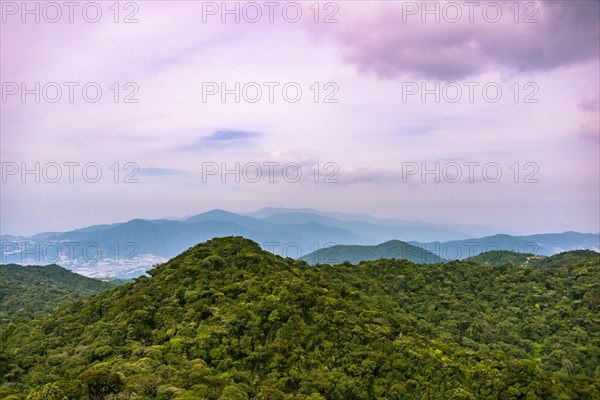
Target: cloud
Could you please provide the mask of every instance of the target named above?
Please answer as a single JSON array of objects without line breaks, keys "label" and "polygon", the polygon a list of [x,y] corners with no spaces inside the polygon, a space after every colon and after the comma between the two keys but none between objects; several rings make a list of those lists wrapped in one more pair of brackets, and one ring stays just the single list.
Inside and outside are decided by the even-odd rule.
[{"label": "cloud", "polygon": [[174,169],[163,168],[151,167],[145,167],[139,169],[138,173],[143,176],[167,176],[180,174],[183,172],[182,171]]},{"label": "cloud", "polygon": [[226,142],[230,143],[235,141],[252,139],[258,137],[260,134],[253,132],[239,131],[231,130],[220,130],[215,132],[211,135],[203,139],[203,141],[212,142]]},{"label": "cloud", "polygon": [[[16,161],[65,160],[98,161],[103,167],[134,160],[140,167],[140,185],[114,185],[109,178],[102,197],[83,184],[63,185],[18,185],[2,191],[2,230],[18,232],[64,229],[119,219],[171,215],[173,208],[192,214],[198,207],[246,209],[273,203],[399,215],[399,202],[416,218],[454,218],[463,222],[494,221],[532,225],[528,229],[560,228],[597,230],[597,190],[588,183],[597,181],[597,141],[597,128],[597,105],[580,99],[598,88],[598,17],[597,2],[544,2],[538,14],[540,24],[514,24],[512,11],[505,9],[502,23],[421,23],[416,17],[403,24],[400,2],[339,2],[338,24],[314,23],[314,6],[307,1],[302,24],[274,24],[222,23],[217,15],[206,24],[200,22],[202,2],[140,2],[139,24],[114,24],[108,7],[102,23],[22,24],[18,15],[2,26],[0,63],[4,82],[100,82],[105,94],[99,103],[90,104],[82,100],[80,90],[73,105],[65,98],[56,104],[13,101],[3,105],[1,157]],[[484,102],[478,89],[475,103],[461,102],[455,104],[401,100],[404,75],[450,79],[484,73],[479,79],[496,79],[508,70],[527,71],[546,68],[534,77],[540,87],[538,105],[514,104],[509,84],[533,79],[525,73],[505,83],[503,101],[493,105]],[[534,160],[544,168],[543,184],[531,185],[433,185],[424,186],[417,175],[403,184],[401,162],[431,160],[496,160],[508,166],[517,161]],[[304,92],[302,101],[292,104],[283,101],[278,90],[273,104],[264,97],[259,103],[202,101],[202,82],[217,82],[299,82]],[[217,176],[207,187],[201,179],[202,162],[216,162],[232,170],[235,164],[277,162],[277,184],[271,184],[264,166],[262,184],[223,184]],[[111,84],[139,83],[138,104],[114,103]],[[339,104],[314,103],[312,84],[339,83]],[[291,162],[301,165],[303,175],[299,185],[289,185],[282,177],[282,167]],[[545,220],[558,212],[571,212],[559,226]],[[508,205],[504,197],[530,199]],[[332,10],[321,7],[321,20]],[[339,184],[324,183],[329,177],[339,180]],[[565,132],[570,138],[573,146],[565,146]]]},{"label": "cloud", "polygon": [[[600,143],[600,119],[593,119],[581,125],[579,130],[577,133],[580,138],[587,141],[588,140],[594,141]],[[580,110],[598,115],[598,111],[600,110],[600,103],[599,92],[596,92],[590,96],[583,97],[577,105]]]},{"label": "cloud", "polygon": [[[372,74],[382,79],[393,79],[415,77],[430,79],[455,80],[471,77],[490,71],[505,71],[524,72],[553,70],[563,66],[599,58],[598,38],[600,34],[598,17],[600,1],[539,1],[535,3],[539,9],[533,16],[539,23],[514,23],[514,11],[509,8],[514,2],[502,3],[502,17],[498,23],[487,22],[482,16],[483,3],[473,12],[474,22],[469,22],[468,9],[456,2],[462,9],[462,16],[459,22],[453,23],[442,17],[437,24],[431,15],[425,23],[421,22],[422,13],[407,15],[405,3],[382,4],[378,7],[373,6],[365,12],[358,6],[344,5],[347,10],[342,23],[321,28],[342,44],[342,54],[345,61],[364,74]],[[521,9],[519,18],[523,19],[536,9]],[[420,7],[432,7],[432,3],[411,2]]]},{"label": "cloud", "polygon": [[595,119],[588,122],[582,125],[578,133],[579,137],[585,140],[589,140],[594,141],[600,143],[600,119]]},{"label": "cloud", "polygon": [[385,185],[397,184],[401,182],[402,176],[402,172],[381,168],[374,168],[370,167],[366,168],[354,169],[346,171],[341,171],[339,179],[339,183],[342,185],[368,184]]},{"label": "cloud", "polygon": [[439,128],[433,125],[413,125],[415,126],[404,127],[398,130],[398,135],[413,135],[417,136],[429,134],[433,133],[439,129]]},{"label": "cloud", "polygon": [[596,112],[600,110],[600,103],[599,92],[596,92],[594,95],[587,97],[582,98],[578,104],[578,108],[583,111]]},{"label": "cloud", "polygon": [[177,148],[177,150],[182,151],[210,150],[237,147],[246,147],[254,145],[257,139],[261,137],[261,133],[256,132],[232,130],[218,130],[209,135],[203,136],[191,145]]}]

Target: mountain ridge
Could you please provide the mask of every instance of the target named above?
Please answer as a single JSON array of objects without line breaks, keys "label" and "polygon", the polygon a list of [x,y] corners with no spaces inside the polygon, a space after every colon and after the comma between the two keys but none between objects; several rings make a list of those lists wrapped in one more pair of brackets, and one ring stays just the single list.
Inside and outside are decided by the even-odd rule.
[{"label": "mountain ridge", "polygon": [[[225,237],[195,245],[131,283],[67,305],[42,319],[11,324],[1,332],[3,344],[0,355],[0,395],[8,393],[18,399],[51,391],[70,400],[87,398],[92,376],[106,393],[124,398],[207,399],[291,399],[295,400],[400,399],[420,398],[424,392],[431,398],[502,398],[507,393],[516,398],[589,399],[599,395],[595,343],[598,334],[593,325],[599,266],[596,257],[548,268],[492,267],[465,261],[421,265],[402,260],[379,260],[353,264],[308,266],[305,262],[281,257],[263,250],[259,244],[240,237]],[[101,384],[100,377],[110,377],[115,385]]]},{"label": "mountain ridge", "polygon": [[[222,209],[215,209],[179,220],[169,219],[135,219],[116,224],[94,225],[62,233],[47,232],[29,237],[2,236],[2,263],[45,264],[55,263],[88,276],[128,278],[141,275],[154,264],[166,261],[192,245],[220,236],[243,236],[259,243],[262,247],[280,255],[296,258],[305,257],[317,250],[336,245],[376,246],[391,240],[399,240],[424,249],[443,259],[464,259],[487,250],[506,249],[529,252],[541,255],[549,255],[568,250],[584,248],[600,250],[600,234],[584,234],[572,232],[526,236],[515,236],[499,234],[479,238],[420,221],[417,227],[415,221],[383,220],[361,214],[330,213],[300,209],[260,209],[254,216],[233,213]],[[47,256],[46,248],[52,249],[58,247],[59,255],[54,259]],[[430,241],[431,237],[442,240]]]},{"label": "mountain ridge", "polygon": [[357,264],[364,261],[372,261],[380,259],[404,259],[415,263],[426,264],[445,261],[444,259],[424,249],[399,240],[391,240],[375,246],[353,245],[336,245],[316,251],[300,258],[311,265],[318,264],[337,264],[347,262],[353,264]]}]

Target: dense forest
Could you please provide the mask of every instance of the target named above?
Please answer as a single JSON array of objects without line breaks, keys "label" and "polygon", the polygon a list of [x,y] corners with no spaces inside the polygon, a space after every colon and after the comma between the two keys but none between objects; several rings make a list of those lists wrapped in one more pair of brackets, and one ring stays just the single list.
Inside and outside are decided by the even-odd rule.
[{"label": "dense forest", "polygon": [[0,302],[2,306],[0,310],[0,325],[13,321],[17,318],[24,318],[29,319],[38,318],[52,311],[56,310],[59,306],[94,295],[102,291],[117,286],[112,282],[105,282],[80,275],[67,270],[57,265],[37,266],[24,266],[12,264],[0,265]]},{"label": "dense forest", "polygon": [[398,259],[311,266],[302,261],[274,256],[247,239],[231,236],[200,244],[148,272],[152,275],[82,300],[76,301],[38,320],[17,321],[3,327],[0,360],[0,396],[9,399],[265,399],[340,399],[600,399],[600,372],[599,353],[600,256],[593,252],[570,252],[542,259],[543,265],[457,261],[424,265]]},{"label": "dense forest", "polygon": [[544,256],[539,256],[529,253],[521,253],[508,250],[493,250],[483,253],[482,253],[466,259],[466,261],[471,261],[480,264],[485,265],[500,266],[505,264],[509,264],[516,266],[534,265],[536,261],[545,258]]},{"label": "dense forest", "polygon": [[337,264],[344,262],[349,262],[355,264],[364,261],[371,261],[381,259],[405,259],[417,263],[426,264],[444,261],[444,259],[421,247],[397,240],[392,240],[374,246],[356,245],[336,245],[320,249],[299,258],[311,265],[319,263]]},{"label": "dense forest", "polygon": [[501,266],[505,264],[510,264],[515,266],[543,267],[563,264],[576,263],[581,260],[589,258],[600,257],[599,253],[589,250],[574,250],[557,254],[551,257],[536,255],[529,253],[520,253],[508,250],[492,250],[466,259],[466,261],[471,261],[479,264],[486,265]]}]

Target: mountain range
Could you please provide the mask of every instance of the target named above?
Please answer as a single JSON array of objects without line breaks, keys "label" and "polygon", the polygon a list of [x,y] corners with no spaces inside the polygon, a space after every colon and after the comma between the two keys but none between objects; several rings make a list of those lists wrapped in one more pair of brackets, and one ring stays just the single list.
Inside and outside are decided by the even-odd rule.
[{"label": "mountain range", "polygon": [[[569,250],[582,249],[600,250],[600,234],[571,232],[522,236],[495,234],[494,230],[483,226],[442,224],[394,219],[380,219],[364,214],[349,214],[337,212],[324,212],[311,209],[266,208],[252,213],[238,214],[218,209],[180,219],[135,219],[122,223],[89,226],[66,232],[46,232],[27,237],[2,235],[2,263],[31,264],[58,264],[86,276],[130,278],[140,276],[154,265],[161,263],[200,242],[223,236],[243,236],[260,244],[262,248],[275,254],[295,258],[314,257],[315,253],[323,255],[322,250],[338,245],[378,246],[392,240],[407,243],[399,246],[418,254],[411,246],[420,247],[419,254],[431,253],[441,259],[464,259],[489,250],[511,250],[542,255],[550,255]],[[351,258],[356,262],[383,255],[375,249],[373,254]],[[388,249],[384,253],[392,258],[403,258],[402,254]],[[427,258],[433,262],[436,258]]]},{"label": "mountain range", "polygon": [[[279,257],[262,249],[258,244],[240,237],[225,237],[198,244],[126,284],[59,307],[56,311],[33,320],[17,319],[0,330],[0,399],[114,400],[119,399],[225,400],[474,399],[599,399],[599,388],[597,319],[600,271],[597,252],[574,251],[543,258],[544,266],[492,265],[487,261],[510,257],[518,263],[520,255],[494,252],[481,255],[479,264],[471,260],[424,264],[395,259],[382,259],[354,265],[347,263],[309,267],[302,261]],[[24,303],[34,292],[14,294]],[[392,242],[383,247],[406,249],[401,243]]]}]

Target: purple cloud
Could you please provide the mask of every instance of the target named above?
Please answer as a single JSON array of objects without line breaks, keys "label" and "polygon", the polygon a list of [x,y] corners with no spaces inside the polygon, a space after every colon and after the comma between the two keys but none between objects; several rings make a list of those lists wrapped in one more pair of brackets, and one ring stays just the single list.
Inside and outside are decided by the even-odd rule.
[{"label": "purple cloud", "polygon": [[583,111],[596,112],[600,110],[600,101],[599,92],[596,92],[593,96],[587,97],[582,98],[580,102],[578,104],[578,108]]},{"label": "purple cloud", "polygon": [[[469,22],[468,11],[463,7],[461,20],[456,23],[449,22],[451,17],[441,17],[437,24],[431,15],[425,24],[421,22],[421,11],[414,15],[407,14],[405,3],[397,2],[363,12],[348,6],[349,13],[345,16],[352,22],[325,28],[343,45],[343,56],[346,62],[354,66],[362,73],[371,73],[382,79],[392,79],[409,76],[432,79],[453,80],[462,79],[490,71],[505,70],[520,72],[552,70],[564,66],[599,58],[598,39],[600,35],[599,11],[600,1],[539,1],[535,3],[539,9],[520,9],[520,22],[516,24],[514,11],[509,8],[514,2],[502,3],[502,18],[495,24],[482,18],[481,10],[486,4],[482,2],[473,14],[474,22]],[[525,16],[537,19],[538,23],[523,23]],[[423,2],[409,2],[423,8]],[[433,9],[433,2],[426,5]]]},{"label": "purple cloud", "polygon": [[579,137],[585,140],[590,140],[595,142],[600,143],[600,119],[595,119],[588,122],[582,125],[578,133]]}]

